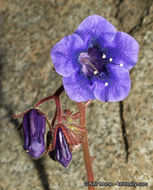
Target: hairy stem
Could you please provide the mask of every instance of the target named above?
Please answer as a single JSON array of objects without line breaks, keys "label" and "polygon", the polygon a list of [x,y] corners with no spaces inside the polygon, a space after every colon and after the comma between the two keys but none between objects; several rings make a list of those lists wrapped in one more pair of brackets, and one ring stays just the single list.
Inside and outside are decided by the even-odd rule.
[{"label": "hairy stem", "polygon": [[[85,168],[86,168],[87,176],[88,183],[90,182],[94,182],[94,178],[92,169],[91,158],[90,156],[88,144],[87,131],[85,132],[83,132],[84,137],[84,141],[82,142],[82,146],[84,158]],[[77,103],[76,101],[76,104],[79,110],[80,116],[80,127],[85,127],[85,105],[82,103]],[[89,184],[88,189],[89,190],[94,190],[94,186],[90,186]]]},{"label": "hairy stem", "polygon": [[52,123],[54,123],[56,119],[56,116],[58,118],[58,122],[61,122],[62,116],[61,106],[59,98],[60,94],[64,91],[64,89],[63,85],[61,85],[58,90],[54,93],[55,94],[42,99],[35,104],[34,107],[37,107],[44,102],[48,101],[49,100],[54,99],[56,104],[56,109],[55,116]]},{"label": "hairy stem", "polygon": [[49,96],[38,101],[34,106],[35,107],[37,107],[44,102],[45,102],[52,99],[57,99],[55,98],[60,96],[60,95],[64,90],[64,89],[63,85],[61,85],[58,90],[54,93],[54,95]]}]

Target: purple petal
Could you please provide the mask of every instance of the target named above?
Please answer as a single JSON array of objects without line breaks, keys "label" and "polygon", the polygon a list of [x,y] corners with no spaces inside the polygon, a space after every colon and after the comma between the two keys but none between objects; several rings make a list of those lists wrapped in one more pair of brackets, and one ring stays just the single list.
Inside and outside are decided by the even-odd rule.
[{"label": "purple petal", "polygon": [[116,31],[115,27],[112,24],[102,17],[97,15],[93,15],[88,17],[77,27],[76,33],[80,35],[84,40],[84,42],[86,38],[91,40],[92,38],[96,40],[98,41],[96,42],[102,43],[104,47],[106,41],[108,43],[112,41],[115,35]]},{"label": "purple petal", "polygon": [[32,157],[36,158],[40,157],[41,154],[44,153],[45,149],[45,143],[44,139],[45,131],[45,116],[40,114],[38,111],[39,110],[31,109],[24,115],[23,121],[23,125],[24,143],[24,148]]},{"label": "purple petal", "polygon": [[[86,18],[78,27],[74,34],[64,38],[54,46],[51,54],[56,71],[63,76],[63,84],[66,91],[69,97],[73,100],[79,102],[97,98],[98,100],[113,102],[123,100],[128,94],[130,90],[130,84],[129,74],[128,70],[132,68],[136,63],[138,56],[139,46],[135,39],[125,33],[121,32],[117,32],[114,26],[101,16],[93,15]],[[94,52],[96,46],[99,51]],[[108,81],[106,79],[107,77]]]},{"label": "purple petal", "polygon": [[123,100],[125,98],[126,98],[130,91],[131,83],[129,76],[129,71],[123,67],[121,67],[117,65],[113,65],[109,64],[107,67],[108,75],[108,79],[104,81],[97,79],[95,81],[96,85],[94,90],[94,94],[96,98],[102,101],[107,102],[115,102]]},{"label": "purple petal", "polygon": [[123,65],[123,67],[127,68],[128,70],[132,68],[136,63],[138,58],[139,45],[135,39],[129,35],[123,32],[117,32],[116,36],[115,36],[114,40],[111,45],[112,45],[109,49],[108,51],[112,58],[113,58],[113,62],[116,64]]},{"label": "purple petal", "polygon": [[90,82],[90,80],[86,78],[81,74],[75,73],[77,74],[74,74],[69,77],[64,77],[63,80],[63,84],[66,91],[66,92],[70,98],[74,101],[79,102],[85,101],[93,99],[95,99],[93,92],[93,86]]},{"label": "purple petal", "polygon": [[71,75],[74,72],[78,71],[80,68],[80,66],[78,62],[78,57],[80,52],[85,50],[87,48],[84,43],[82,39],[76,34],[73,34],[65,37],[61,40],[52,48],[51,53],[51,57],[56,71],[61,75],[66,77]]},{"label": "purple petal", "polygon": [[68,143],[67,143],[61,128],[58,128],[56,140],[56,148],[55,146],[56,152],[56,157],[57,161],[63,165],[65,167],[67,167],[70,162],[72,158],[72,156]]}]

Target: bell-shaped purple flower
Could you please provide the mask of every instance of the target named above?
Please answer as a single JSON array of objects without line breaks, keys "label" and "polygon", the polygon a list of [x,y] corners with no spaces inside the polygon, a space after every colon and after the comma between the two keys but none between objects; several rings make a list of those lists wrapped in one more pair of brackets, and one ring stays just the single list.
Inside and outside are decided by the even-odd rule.
[{"label": "bell-shaped purple flower", "polygon": [[114,26],[102,17],[97,15],[93,15],[86,18],[78,27],[74,34],[65,37],[56,44],[51,51],[51,57],[56,70],[59,74],[63,76],[63,84],[65,89],[67,93],[71,99],[78,102],[96,99],[107,102],[114,102],[123,100],[129,93],[131,87],[131,83],[129,75],[129,70],[136,64],[138,56],[139,46],[137,42],[134,38],[127,34],[123,32],[117,32]]},{"label": "bell-shaped purple flower", "polygon": [[45,142],[44,138],[46,126],[46,123],[45,116],[39,113],[40,112],[36,109],[31,109],[24,115],[23,120],[23,127],[24,143],[23,147],[32,157],[36,159],[38,158],[44,153],[45,149]]},{"label": "bell-shaped purple flower", "polygon": [[72,156],[69,146],[63,133],[61,128],[59,127],[56,134],[56,142],[55,147],[53,151],[49,152],[49,156],[54,160],[56,161],[56,160],[60,163],[65,167],[67,167],[70,162],[72,158]]}]

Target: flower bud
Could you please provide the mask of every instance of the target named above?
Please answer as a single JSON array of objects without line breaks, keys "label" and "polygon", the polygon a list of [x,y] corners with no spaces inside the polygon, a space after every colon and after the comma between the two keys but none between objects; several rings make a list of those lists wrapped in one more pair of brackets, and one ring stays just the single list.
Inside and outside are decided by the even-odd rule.
[{"label": "flower bud", "polygon": [[69,146],[63,133],[61,128],[59,127],[56,134],[56,137],[53,138],[56,138],[56,142],[55,147],[53,151],[49,152],[49,156],[54,160],[56,160],[60,163],[65,167],[67,167],[72,158],[72,156]]},{"label": "flower bud", "polygon": [[23,120],[23,130],[24,140],[24,144],[23,146],[26,151],[27,152],[34,158],[36,159],[40,157],[44,152],[45,150],[45,142],[44,137],[45,133],[46,123],[45,116],[39,113],[40,112],[36,109],[31,109],[24,115]]}]

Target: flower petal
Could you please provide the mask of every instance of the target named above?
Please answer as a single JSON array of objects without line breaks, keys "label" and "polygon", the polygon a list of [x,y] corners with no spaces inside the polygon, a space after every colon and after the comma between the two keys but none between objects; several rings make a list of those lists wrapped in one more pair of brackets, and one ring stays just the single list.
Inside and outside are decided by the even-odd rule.
[{"label": "flower petal", "polygon": [[72,73],[77,71],[80,67],[80,63],[79,65],[78,60],[79,53],[83,51],[87,48],[84,43],[82,39],[76,34],[72,34],[72,35],[67,36],[62,39],[52,48],[51,53],[51,57],[56,71],[61,75],[66,77],[71,75]]},{"label": "flower petal", "polygon": [[41,154],[43,154],[45,150],[45,142],[44,138],[46,125],[45,116],[40,114],[37,109],[31,109],[24,115],[23,120],[23,128],[24,140],[24,144],[23,146],[24,148],[32,157],[37,158],[41,156]]},{"label": "flower petal", "polygon": [[55,146],[56,152],[56,157],[57,161],[63,165],[65,167],[67,167],[72,159],[72,155],[68,144],[63,133],[61,128],[59,126],[57,133],[56,148]]},{"label": "flower petal", "polygon": [[112,58],[113,56],[113,62],[116,64],[122,65],[129,70],[136,64],[138,57],[139,45],[138,43],[134,38],[127,34],[123,32],[117,32],[117,33],[112,43],[112,47],[111,48],[110,46],[108,51],[111,56]]},{"label": "flower petal", "polygon": [[112,24],[102,17],[97,15],[93,15],[88,17],[80,24],[75,32],[85,39],[86,38],[90,39],[92,38],[98,41],[100,40],[103,44],[104,46],[105,41],[110,42],[114,38],[116,31],[115,27]]},{"label": "flower petal", "polygon": [[73,101],[80,102],[89,100],[94,99],[95,99],[93,92],[93,86],[90,82],[90,80],[84,77],[80,72],[80,74],[76,73],[78,74],[74,74],[69,77],[64,77],[63,80],[63,84],[66,91],[68,95]]},{"label": "flower petal", "polygon": [[96,82],[95,80],[96,85],[94,91],[95,98],[98,99],[105,102],[115,102],[123,100],[125,98],[126,98],[130,91],[131,83],[129,76],[129,71],[123,67],[116,65],[109,64],[107,67],[108,75],[108,79],[104,81],[103,81],[99,79]]}]

